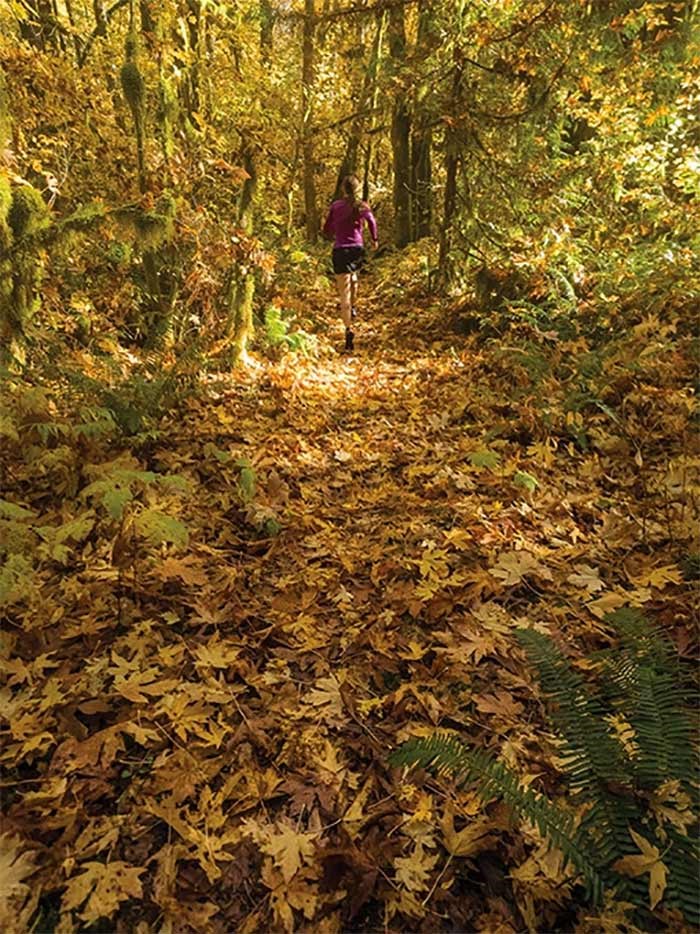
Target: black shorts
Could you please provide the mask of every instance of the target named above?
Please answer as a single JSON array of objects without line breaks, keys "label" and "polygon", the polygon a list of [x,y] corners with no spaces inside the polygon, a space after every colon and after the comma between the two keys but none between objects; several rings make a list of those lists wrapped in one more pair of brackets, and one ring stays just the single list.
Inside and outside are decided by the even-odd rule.
[{"label": "black shorts", "polygon": [[364,262],[365,255],[365,251],[363,247],[348,247],[334,248],[332,254],[333,269],[335,274],[344,274],[356,272],[361,268]]}]

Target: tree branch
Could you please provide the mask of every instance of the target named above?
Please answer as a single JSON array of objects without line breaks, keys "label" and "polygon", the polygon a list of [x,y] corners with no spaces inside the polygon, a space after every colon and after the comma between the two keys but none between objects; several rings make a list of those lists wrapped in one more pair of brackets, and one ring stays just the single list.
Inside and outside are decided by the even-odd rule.
[{"label": "tree branch", "polygon": [[98,24],[87,39],[78,57],[78,66],[82,68],[86,61],[91,48],[98,36],[101,35],[105,25],[117,11],[128,4],[130,0],[116,0],[116,2],[104,12],[104,21]]}]

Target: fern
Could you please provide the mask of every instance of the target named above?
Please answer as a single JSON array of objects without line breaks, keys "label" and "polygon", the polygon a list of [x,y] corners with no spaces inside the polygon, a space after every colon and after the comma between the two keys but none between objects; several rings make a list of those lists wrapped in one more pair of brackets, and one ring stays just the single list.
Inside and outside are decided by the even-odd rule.
[{"label": "fern", "polygon": [[[629,829],[635,829],[656,845],[669,872],[664,904],[679,909],[689,923],[700,929],[700,889],[696,883],[700,854],[697,819],[686,835],[685,827],[693,818],[681,803],[682,823],[659,816],[648,794],[673,779],[691,800],[697,800],[698,774],[693,751],[692,732],[683,704],[687,697],[675,651],[661,631],[635,610],[623,610],[606,618],[619,638],[614,650],[598,654],[602,690],[595,694],[574,670],[552,640],[532,630],[520,630],[516,636],[537,668],[551,719],[563,738],[569,782],[575,806],[586,805],[586,816],[578,826],[570,814],[519,783],[518,775],[483,752],[470,750],[454,737],[443,733],[406,743],[390,757],[395,765],[415,764],[453,775],[457,783],[474,782],[484,801],[499,796],[515,814],[532,822],[582,876],[590,899],[600,901],[604,889],[614,889],[616,896],[635,903],[641,920],[650,920],[646,879],[622,877],[612,866],[622,856],[637,852]],[[611,707],[633,728],[634,742],[624,744],[608,731],[606,720]]]},{"label": "fern", "polygon": [[623,713],[634,730],[639,753],[629,764],[638,784],[643,788],[653,789],[670,778],[678,778],[688,792],[698,780],[697,762],[694,758],[690,724],[682,705],[688,698],[683,686],[683,679],[673,647],[658,627],[653,626],[638,610],[624,609],[608,615],[605,619],[615,630],[620,640],[619,648],[601,654],[613,702]]},{"label": "fern", "polygon": [[600,862],[595,851],[577,827],[572,815],[554,806],[543,796],[528,788],[521,786],[519,775],[483,752],[470,750],[456,738],[446,733],[437,733],[430,737],[410,740],[392,754],[390,761],[394,765],[418,765],[452,775],[459,786],[475,780],[480,797],[486,802],[498,797],[502,799],[514,814],[534,824],[543,836],[562,852],[565,862],[573,866],[582,875],[590,898],[596,903],[601,899],[603,884]]},{"label": "fern", "polygon": [[587,690],[580,676],[572,671],[568,663],[551,639],[533,630],[520,630],[515,634],[538,669],[542,687],[548,699],[551,719],[565,740],[564,755],[571,789],[592,805],[586,817],[586,824],[591,834],[597,841],[605,863],[632,849],[627,826],[639,815],[631,798],[613,794],[608,790],[611,784],[626,786],[628,781],[621,744],[607,731],[604,718],[606,712],[601,702]]},{"label": "fern", "polygon": [[700,930],[700,887],[698,883],[698,867],[700,863],[700,842],[698,838],[698,829],[696,826],[692,836],[685,836],[674,828],[669,829],[667,846],[663,857],[668,869],[668,886],[665,900],[671,905],[679,909],[695,930]]}]

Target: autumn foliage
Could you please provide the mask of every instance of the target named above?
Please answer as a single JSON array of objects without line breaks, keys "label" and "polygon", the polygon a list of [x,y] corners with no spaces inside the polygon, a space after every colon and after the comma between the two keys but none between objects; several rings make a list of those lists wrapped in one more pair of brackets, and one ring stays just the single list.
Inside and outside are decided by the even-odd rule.
[{"label": "autumn foliage", "polygon": [[[296,2],[75,4],[14,1],[0,12],[0,606],[1,738],[0,929],[9,932],[361,932],[690,931],[698,927],[697,583],[700,578],[697,370],[698,249],[696,125],[698,59],[692,4],[632,2]],[[382,249],[362,275],[355,355],[344,355],[327,251],[315,242],[320,216],[346,171],[359,174],[378,217]]]}]

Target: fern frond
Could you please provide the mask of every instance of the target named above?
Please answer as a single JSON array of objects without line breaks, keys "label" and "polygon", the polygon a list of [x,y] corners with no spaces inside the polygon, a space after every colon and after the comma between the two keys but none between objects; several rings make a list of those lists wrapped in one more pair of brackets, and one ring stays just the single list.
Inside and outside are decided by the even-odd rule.
[{"label": "fern frond", "polygon": [[648,667],[641,667],[637,676],[637,703],[627,718],[635,732],[640,755],[632,764],[641,787],[652,788],[671,778],[678,778],[687,788],[697,782],[698,775],[692,749],[690,725],[688,719],[678,702],[676,682],[668,675],[659,673]]},{"label": "fern frond", "polygon": [[582,876],[590,898],[595,902],[600,901],[603,885],[600,862],[596,853],[575,823],[573,816],[556,807],[532,789],[523,787],[517,774],[484,752],[470,750],[457,739],[447,733],[437,733],[430,737],[409,740],[393,753],[390,760],[393,765],[417,765],[435,770],[439,774],[450,774],[459,786],[474,780],[480,797],[486,802],[496,798],[501,798],[514,814],[534,824],[545,838],[562,852],[565,862],[574,867]]},{"label": "fern frond", "polygon": [[630,783],[622,746],[607,730],[604,719],[606,710],[599,700],[590,692],[580,676],[572,670],[567,660],[550,638],[533,630],[521,629],[515,634],[538,670],[542,688],[547,698],[550,718],[564,739],[564,758],[572,791],[591,804],[583,829],[597,843],[603,863],[607,864],[622,854],[633,851],[627,826],[640,815],[632,797],[613,794],[610,790],[611,785],[626,786]]},{"label": "fern frond", "polygon": [[678,778],[688,790],[698,779],[697,759],[694,755],[690,723],[682,704],[691,701],[683,687],[683,678],[674,647],[659,628],[648,621],[640,611],[635,609],[622,609],[606,616],[606,621],[613,626],[620,640],[620,646],[603,654],[608,682],[612,689],[612,699],[635,731],[639,754],[630,764],[639,786],[652,789],[670,778]]},{"label": "fern frond", "polygon": [[700,842],[698,838],[698,827],[691,828],[691,836],[685,836],[673,827],[668,830],[670,846],[665,852],[663,858],[668,870],[668,884],[665,898],[669,904],[679,909],[694,930],[700,930],[700,885],[698,885],[698,868],[700,864]]},{"label": "fern frond", "polygon": [[608,731],[604,723],[605,709],[598,699],[590,693],[582,678],[571,669],[568,661],[549,637],[530,629],[519,629],[516,636],[537,668],[541,685],[547,697],[550,718],[566,740],[566,757],[570,764],[571,783],[574,789],[595,791],[606,782],[625,782],[625,772],[621,747]]}]

